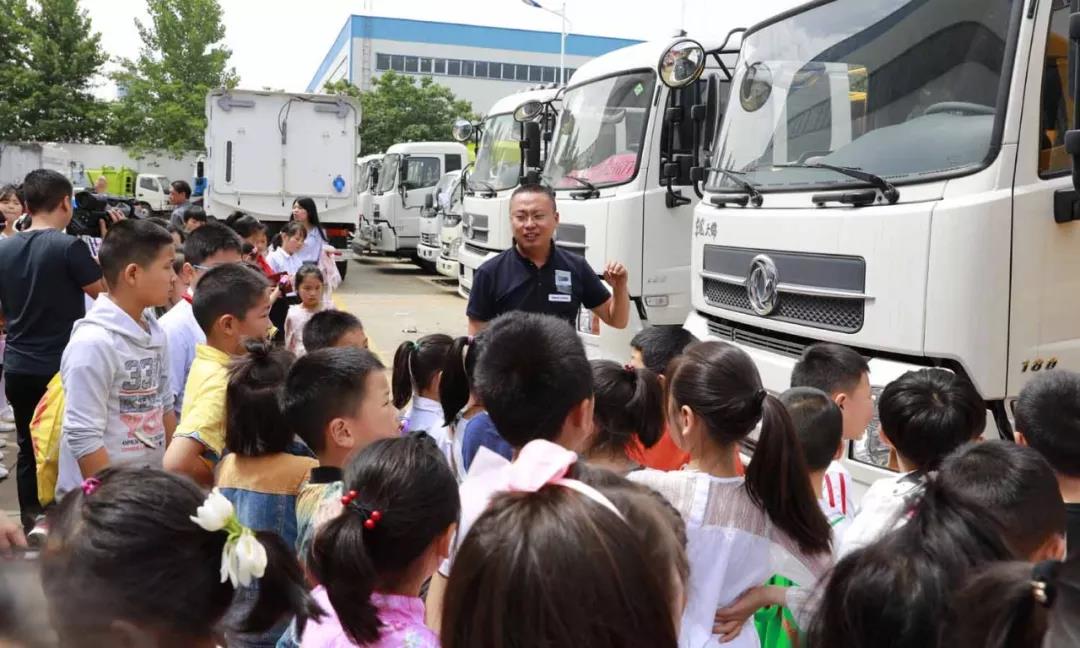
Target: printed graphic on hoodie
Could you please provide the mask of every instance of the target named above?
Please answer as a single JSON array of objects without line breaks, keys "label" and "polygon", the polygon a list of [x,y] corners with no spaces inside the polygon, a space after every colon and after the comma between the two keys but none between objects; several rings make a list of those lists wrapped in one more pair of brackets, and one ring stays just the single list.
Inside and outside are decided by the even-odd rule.
[{"label": "printed graphic on hoodie", "polygon": [[144,316],[145,328],[121,309],[106,295],[100,295],[84,318],[76,323],[61,362],[61,374],[66,398],[60,451],[57,497],[79,486],[83,480],[78,459],[104,448],[111,466],[161,467],[164,455],[165,435],[163,414],[174,406],[168,373],[167,336],[152,316]]}]

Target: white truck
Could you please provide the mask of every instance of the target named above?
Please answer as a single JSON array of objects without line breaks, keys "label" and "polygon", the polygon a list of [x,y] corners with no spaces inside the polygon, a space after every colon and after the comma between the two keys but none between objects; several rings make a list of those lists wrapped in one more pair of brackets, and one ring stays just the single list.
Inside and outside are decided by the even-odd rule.
[{"label": "white truck", "polygon": [[[608,261],[619,261],[627,267],[631,309],[630,325],[620,330],[603,325],[590,311],[582,308],[577,326],[590,357],[622,360],[629,356],[631,337],[647,325],[679,326],[684,322],[690,306],[689,262],[685,243],[690,238],[693,208],[698,199],[691,190],[690,170],[702,156],[695,143],[695,132],[714,132],[728,94],[730,74],[737,52],[734,33],[712,44],[714,56],[707,60],[702,52],[693,60],[672,56],[672,65],[704,68],[704,75],[679,88],[667,88],[659,78],[673,70],[657,64],[667,52],[687,54],[669,39],[633,45],[593,59],[577,70],[562,98],[562,110],[543,177],[555,190],[560,218],[555,244],[585,256],[592,268],[600,273]],[[713,99],[706,111],[706,98],[711,95]]]},{"label": "white truck", "polygon": [[422,265],[431,270],[435,270],[442,250],[441,232],[445,214],[449,212],[455,202],[460,208],[461,196],[461,182],[462,170],[447,172],[439,181],[430,197],[425,199],[425,205],[420,214],[420,241],[417,247],[417,255]]},{"label": "white truck", "polygon": [[463,189],[459,183],[459,189],[453,193],[449,209],[442,213],[439,231],[440,237],[440,253],[436,260],[436,269],[439,274],[452,279],[458,279],[460,270],[459,254],[463,241],[462,237]]},{"label": "white truck", "polygon": [[[1012,403],[1023,386],[1038,372],[1080,368],[1080,253],[1080,204],[1068,154],[1080,154],[1080,133],[1076,129],[1075,42],[1069,45],[1070,2],[1014,2],[1010,0],[903,0],[885,3],[837,0],[809,4],[754,26],[745,33],[730,104],[715,142],[701,201],[695,211],[690,255],[693,309],[684,327],[702,339],[722,340],[742,347],[753,357],[769,390],[784,391],[797,356],[809,345],[822,340],[849,345],[868,357],[874,394],[905,371],[934,365],[968,376],[984,398],[1000,436],[1011,438]],[[860,485],[888,475],[887,454],[874,447],[876,428],[848,449],[844,460]]]},{"label": "white truck", "polygon": [[358,174],[357,188],[358,192],[358,210],[354,233],[359,231],[359,227],[365,215],[371,212],[373,205],[373,191],[378,181],[380,164],[381,164],[382,154],[378,153],[357,158]]},{"label": "white truck", "polygon": [[[341,96],[222,89],[211,91],[206,98],[207,131],[205,140],[208,185],[204,197],[204,206],[208,213],[222,220],[238,209],[266,222],[274,232],[290,219],[293,200],[305,196],[313,199],[319,211],[318,216],[331,244],[340,249],[344,249],[356,220],[360,110],[355,100]],[[345,276],[347,261],[338,261],[340,273]]]},{"label": "white truck", "polygon": [[[551,106],[557,99],[559,92],[556,88],[542,88],[512,94],[496,102],[477,128],[480,136],[475,164],[467,179],[463,207],[462,242],[458,257],[460,263],[458,291],[464,297],[468,298],[474,272],[486,261],[500,252],[509,248],[512,243],[509,210],[510,196],[519,185],[521,176],[525,171],[521,150],[525,135],[525,126],[515,121],[514,112],[526,103],[537,102],[543,109],[540,115],[530,115],[531,119],[554,117],[555,111]],[[542,151],[537,150],[539,164],[543,163]]]},{"label": "white truck", "polygon": [[426,196],[433,194],[436,184],[445,173],[462,169],[468,158],[468,151],[464,145],[454,142],[414,142],[391,145],[382,159],[378,181],[373,193],[371,214],[363,214],[359,235],[352,240],[353,250],[359,252],[371,251],[415,257],[420,239],[420,213],[425,204]]}]

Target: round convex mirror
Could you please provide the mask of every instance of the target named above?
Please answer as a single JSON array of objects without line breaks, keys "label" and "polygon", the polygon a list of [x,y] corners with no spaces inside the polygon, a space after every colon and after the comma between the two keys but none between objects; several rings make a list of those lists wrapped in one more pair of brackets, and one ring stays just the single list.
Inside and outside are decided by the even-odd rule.
[{"label": "round convex mirror", "polygon": [[706,55],[702,46],[696,41],[689,39],[681,39],[672,44],[664,53],[660,60],[657,70],[662,82],[670,88],[683,88],[695,82],[701,75],[704,70]]},{"label": "round convex mirror", "polygon": [[452,136],[455,141],[461,142],[465,142],[472,138],[474,131],[474,127],[468,120],[462,119],[457,119],[452,126]]},{"label": "round convex mirror", "polygon": [[519,106],[514,112],[513,116],[516,122],[525,122],[532,121],[538,117],[543,111],[543,104],[538,101],[528,101]]}]

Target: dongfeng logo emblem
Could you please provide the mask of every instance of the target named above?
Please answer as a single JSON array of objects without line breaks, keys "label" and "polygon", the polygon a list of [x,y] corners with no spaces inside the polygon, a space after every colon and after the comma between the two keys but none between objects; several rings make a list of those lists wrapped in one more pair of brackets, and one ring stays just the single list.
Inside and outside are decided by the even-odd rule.
[{"label": "dongfeng logo emblem", "polygon": [[757,315],[766,316],[774,311],[778,303],[778,274],[774,263],[771,258],[765,255],[758,255],[752,261],[745,285],[751,307]]}]

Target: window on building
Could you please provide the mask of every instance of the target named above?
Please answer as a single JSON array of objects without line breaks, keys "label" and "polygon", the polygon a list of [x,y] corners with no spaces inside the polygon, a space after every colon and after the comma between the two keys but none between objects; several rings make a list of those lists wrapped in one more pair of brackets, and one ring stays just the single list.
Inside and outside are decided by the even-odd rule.
[{"label": "window on building", "polygon": [[551,83],[555,81],[557,76],[557,69],[552,67],[543,67],[543,82],[547,83]]},{"label": "window on building", "polygon": [[405,56],[405,72],[416,73],[418,70],[418,58],[415,56]]},{"label": "window on building", "polygon": [[435,58],[433,62],[433,68],[435,74],[446,74],[446,60],[441,58]]},{"label": "window on building", "polygon": [[500,79],[502,72],[502,64],[495,62],[488,62],[488,78],[493,79]]},{"label": "window on building", "polygon": [[488,62],[478,61],[475,64],[475,76],[479,78],[488,78]]},{"label": "window on building", "polygon": [[461,76],[461,61],[454,59],[449,59],[447,62],[447,74],[450,76]]},{"label": "window on building", "polygon": [[502,74],[501,78],[505,80],[514,80],[515,76],[515,65],[511,63],[507,63],[502,65]]},{"label": "window on building", "polygon": [[391,56],[388,54],[376,54],[376,69],[380,71],[387,70],[391,68]]},{"label": "window on building", "polygon": [[518,64],[516,67],[516,80],[521,81],[529,81],[529,66],[527,65]]},{"label": "window on building", "polygon": [[421,73],[430,74],[432,71],[432,58],[419,58],[419,72]]},{"label": "window on building", "polygon": [[395,71],[403,72],[405,67],[404,61],[405,57],[402,55],[391,55],[391,69]]},{"label": "window on building", "polygon": [[541,66],[529,66],[529,80],[532,82],[542,82],[542,77],[543,75]]},{"label": "window on building", "polygon": [[475,70],[475,65],[473,61],[461,61],[461,72],[462,76],[470,77],[474,76]]}]

